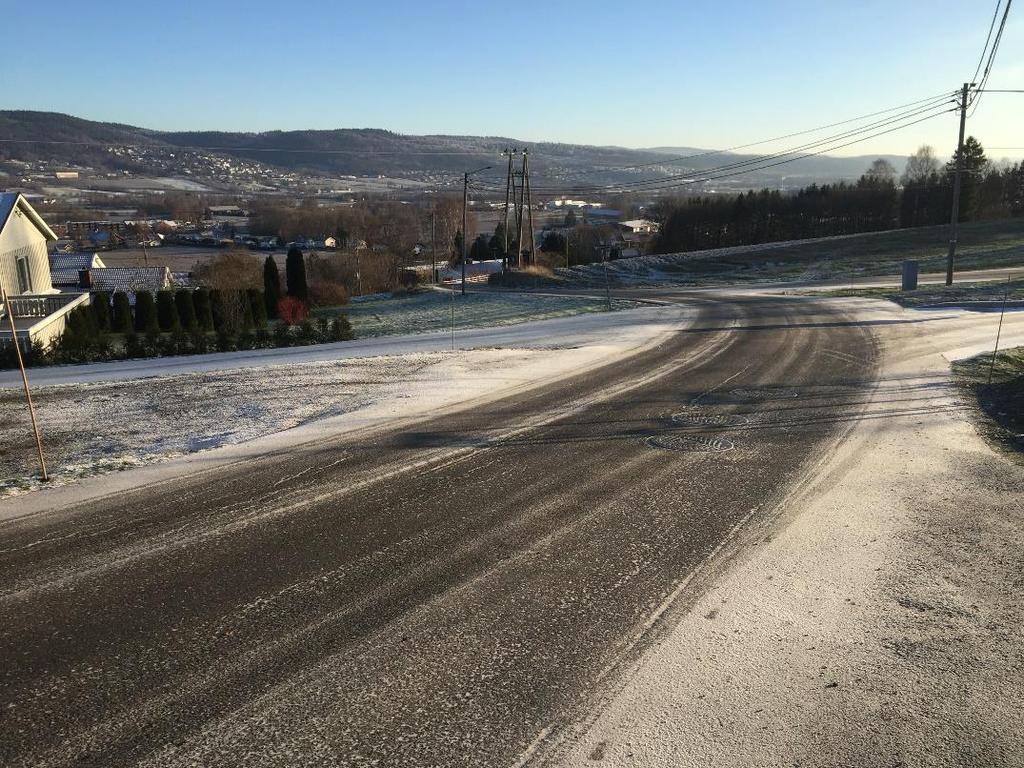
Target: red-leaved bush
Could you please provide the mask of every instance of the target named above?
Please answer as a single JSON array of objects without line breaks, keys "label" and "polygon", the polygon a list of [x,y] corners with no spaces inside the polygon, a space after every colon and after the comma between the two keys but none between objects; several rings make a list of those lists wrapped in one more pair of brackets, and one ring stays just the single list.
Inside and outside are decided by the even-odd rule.
[{"label": "red-leaved bush", "polygon": [[278,301],[278,316],[284,323],[290,326],[297,325],[308,317],[308,308],[306,303],[294,297],[287,296]]}]

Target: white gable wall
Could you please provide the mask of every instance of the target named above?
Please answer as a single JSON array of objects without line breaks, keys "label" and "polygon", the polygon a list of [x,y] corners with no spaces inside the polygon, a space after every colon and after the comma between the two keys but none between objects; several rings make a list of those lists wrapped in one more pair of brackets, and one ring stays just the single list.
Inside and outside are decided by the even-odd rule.
[{"label": "white gable wall", "polygon": [[15,207],[0,234],[0,285],[11,295],[20,293],[16,257],[20,255],[27,257],[31,282],[30,293],[40,294],[54,292],[51,282],[46,238],[19,207]]}]

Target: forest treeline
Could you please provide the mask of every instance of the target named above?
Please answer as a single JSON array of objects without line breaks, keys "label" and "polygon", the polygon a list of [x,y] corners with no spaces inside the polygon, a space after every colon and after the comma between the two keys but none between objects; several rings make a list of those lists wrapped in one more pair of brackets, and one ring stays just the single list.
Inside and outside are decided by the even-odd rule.
[{"label": "forest treeline", "polygon": [[[909,158],[902,177],[886,160],[876,160],[857,182],[813,185],[790,194],[773,190],[752,191],[735,196],[696,196],[662,201],[654,207],[653,217],[661,223],[661,231],[653,246],[655,252],[666,253],[942,224],[950,221],[956,156],[944,166],[937,161],[931,147],[924,146]],[[992,163],[986,156],[981,143],[971,136],[964,144],[960,221],[1016,217],[1024,215],[1024,164]]]}]

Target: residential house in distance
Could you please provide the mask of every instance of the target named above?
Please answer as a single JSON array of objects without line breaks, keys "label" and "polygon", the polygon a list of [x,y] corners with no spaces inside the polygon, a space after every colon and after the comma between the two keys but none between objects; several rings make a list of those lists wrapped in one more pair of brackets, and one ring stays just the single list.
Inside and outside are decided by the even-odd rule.
[{"label": "residential house in distance", "polygon": [[106,267],[97,253],[64,253],[58,252],[49,255],[49,262],[51,281],[54,288],[63,291],[79,289],[81,281],[81,272]]},{"label": "residential house in distance", "polygon": [[63,292],[105,292],[109,294],[120,291],[128,295],[130,303],[134,305],[136,292],[143,291],[156,292],[161,290],[187,286],[189,282],[189,273],[173,274],[167,266],[139,267],[107,267],[98,254],[80,253],[70,254],[56,253],[49,256],[51,278],[53,287]]},{"label": "residential house in distance", "polygon": [[68,221],[65,226],[66,237],[74,241],[78,247],[83,249],[96,248],[112,248],[125,243],[129,228],[128,224],[124,221],[98,220],[100,221]]},{"label": "residential house in distance", "polygon": [[[7,295],[7,302],[0,307],[0,344],[10,343],[14,336],[23,347],[35,342],[47,347],[59,337],[65,328],[67,315],[76,307],[89,302],[89,294],[83,292],[59,293],[52,284],[47,248],[49,243],[57,241],[56,235],[22,195],[17,193],[0,193],[0,286]],[[10,330],[10,318],[14,319],[15,333]]]}]

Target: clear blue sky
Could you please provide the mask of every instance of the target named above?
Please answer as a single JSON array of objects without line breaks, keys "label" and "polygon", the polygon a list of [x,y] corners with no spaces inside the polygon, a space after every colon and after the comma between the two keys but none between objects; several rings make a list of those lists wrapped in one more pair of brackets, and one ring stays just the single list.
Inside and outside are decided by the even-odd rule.
[{"label": "clear blue sky", "polygon": [[[973,74],[995,6],[995,0],[659,0],[497,3],[453,1],[299,2],[172,2],[55,0],[47,3],[9,3],[0,35],[5,71],[0,107],[48,110],[160,129],[258,130],[303,128],[378,127],[405,133],[457,133],[637,147],[661,145],[715,147],[738,144],[865,113],[955,88]],[[969,128],[991,147],[1024,146],[1024,95],[988,95]],[[956,137],[953,115],[846,150],[844,154],[907,152],[924,142],[946,155]],[[1012,11],[989,88],[1024,88],[1024,6]],[[1022,149],[991,154],[1024,156]]]}]

